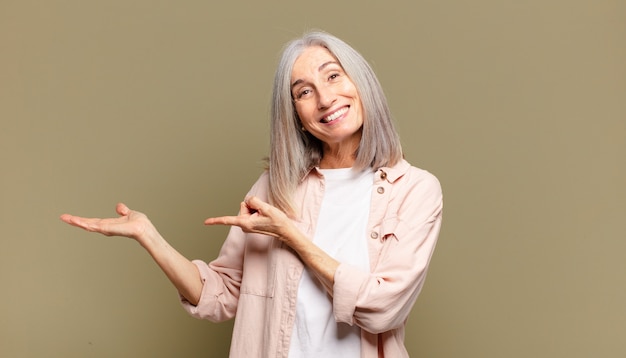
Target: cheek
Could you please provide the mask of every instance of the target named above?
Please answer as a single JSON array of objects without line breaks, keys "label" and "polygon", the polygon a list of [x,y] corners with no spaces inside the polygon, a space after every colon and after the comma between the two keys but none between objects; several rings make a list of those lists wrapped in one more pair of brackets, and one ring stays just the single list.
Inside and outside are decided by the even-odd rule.
[{"label": "cheek", "polygon": [[352,81],[349,80],[344,82],[342,90],[346,94],[356,98],[359,97],[356,87]]},{"label": "cheek", "polygon": [[302,122],[306,122],[310,121],[312,116],[311,111],[306,108],[307,107],[302,105],[298,105],[296,106],[295,107],[295,111],[297,116],[300,120]]}]

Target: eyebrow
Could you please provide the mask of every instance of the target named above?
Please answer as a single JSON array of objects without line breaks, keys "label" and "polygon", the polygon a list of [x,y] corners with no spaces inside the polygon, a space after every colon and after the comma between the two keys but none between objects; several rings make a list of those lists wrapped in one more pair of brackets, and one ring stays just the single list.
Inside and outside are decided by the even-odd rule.
[{"label": "eyebrow", "polygon": [[[339,65],[340,64],[336,61],[329,61],[324,63],[318,67],[318,72],[320,72],[326,67],[331,64],[335,64]],[[305,81],[301,80],[303,79],[298,79],[292,83],[291,88],[292,89],[299,84]]]}]

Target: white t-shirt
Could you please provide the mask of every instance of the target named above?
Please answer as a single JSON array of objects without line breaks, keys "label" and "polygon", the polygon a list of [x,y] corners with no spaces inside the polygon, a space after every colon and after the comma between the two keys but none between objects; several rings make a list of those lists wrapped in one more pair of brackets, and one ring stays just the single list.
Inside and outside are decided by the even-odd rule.
[{"label": "white t-shirt", "polygon": [[[366,227],[370,209],[371,191],[373,186],[374,172],[370,170],[356,171],[349,168],[320,170],[325,179],[325,190],[313,242],[336,260],[369,271],[369,261],[366,234]],[[329,358],[338,357],[343,358],[360,357],[360,327],[335,322],[332,307],[332,300],[320,283],[306,268],[300,280],[297,298],[296,316],[290,346],[289,358]]]}]

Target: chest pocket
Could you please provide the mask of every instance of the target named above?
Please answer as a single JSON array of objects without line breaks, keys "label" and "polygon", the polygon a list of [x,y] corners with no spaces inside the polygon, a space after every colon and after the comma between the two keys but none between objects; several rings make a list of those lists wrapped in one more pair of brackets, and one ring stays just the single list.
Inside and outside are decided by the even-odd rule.
[{"label": "chest pocket", "polygon": [[408,228],[407,223],[403,221],[397,216],[395,216],[388,218],[384,219],[381,225],[380,230],[380,237],[383,242],[391,239],[400,240],[405,239],[408,234]]},{"label": "chest pocket", "polygon": [[243,274],[240,292],[242,294],[273,298],[274,294],[276,275],[276,266],[274,260],[272,260],[272,248],[276,245],[278,240],[266,235],[254,234],[247,234],[243,270]]},{"label": "chest pocket", "polygon": [[396,248],[401,240],[406,240],[408,235],[408,225],[397,216],[392,216],[394,217],[385,218],[382,222],[377,233],[371,237],[376,236],[377,242],[374,244],[377,250],[378,254],[372,266],[373,271],[379,262],[384,261],[389,252]]}]

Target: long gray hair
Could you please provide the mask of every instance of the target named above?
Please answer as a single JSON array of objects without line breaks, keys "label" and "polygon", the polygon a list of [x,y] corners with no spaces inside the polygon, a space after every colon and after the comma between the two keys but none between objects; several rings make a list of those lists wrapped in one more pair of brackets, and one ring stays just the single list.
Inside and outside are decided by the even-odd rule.
[{"label": "long gray hair", "polygon": [[356,87],[362,103],[364,117],[361,140],[356,154],[355,169],[376,168],[395,165],[403,156],[399,137],[395,129],[383,90],[371,67],[361,55],[345,42],[325,32],[315,31],[306,33],[303,37],[290,42],[285,46],[274,77],[273,92],[271,108],[270,151],[268,167],[269,177],[269,202],[292,216],[297,212],[292,197],[299,182],[310,169],[318,164],[323,154],[321,142],[310,134],[300,130],[301,124],[295,109],[291,89],[291,77],[293,65],[304,49],[313,46],[325,47],[337,60]]}]

